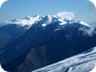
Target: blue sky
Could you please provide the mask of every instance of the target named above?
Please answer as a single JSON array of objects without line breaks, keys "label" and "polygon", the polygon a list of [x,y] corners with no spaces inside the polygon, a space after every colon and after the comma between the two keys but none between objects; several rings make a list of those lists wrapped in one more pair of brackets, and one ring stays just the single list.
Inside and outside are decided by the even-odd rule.
[{"label": "blue sky", "polygon": [[60,12],[64,11],[69,12],[73,12],[75,16],[76,19],[78,19],[82,20],[86,22],[89,22],[95,19],[96,18],[95,13],[96,15],[96,10],[88,0],[8,0],[8,1],[4,3],[0,9],[0,21],[4,20],[8,20],[13,19],[20,17],[32,16],[37,15],[37,14],[42,16],[43,15],[52,15],[57,13]]}]

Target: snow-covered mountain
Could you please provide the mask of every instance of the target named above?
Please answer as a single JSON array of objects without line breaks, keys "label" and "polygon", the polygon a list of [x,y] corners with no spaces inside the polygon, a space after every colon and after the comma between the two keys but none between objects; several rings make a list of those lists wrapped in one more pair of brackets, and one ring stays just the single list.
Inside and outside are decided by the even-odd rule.
[{"label": "snow-covered mountain", "polygon": [[[39,21],[40,21],[41,27],[43,27],[43,28],[47,26],[48,24],[58,21],[60,22],[60,25],[68,23],[65,21],[68,20],[66,21],[71,20],[70,22],[74,20],[74,16],[70,13],[68,14],[61,12],[63,13],[58,13],[58,14],[51,16],[52,15],[42,16],[37,15],[33,17],[27,16],[29,17],[22,17],[15,19],[7,21],[4,23],[0,23],[0,49],[3,48],[10,42],[16,38],[20,36],[26,32],[32,25]],[[88,24],[81,22],[83,21],[80,21],[82,24],[86,25]]]},{"label": "snow-covered mountain", "polygon": [[7,44],[16,38],[20,36],[26,32],[32,25],[33,24],[39,19],[39,15],[33,17],[27,16],[29,17],[21,17],[13,20],[5,21],[4,23],[0,23],[0,49],[5,47]]},{"label": "snow-covered mountain", "polygon": [[39,21],[40,16],[38,15],[37,15],[33,17],[30,16],[26,17],[21,17],[13,20],[7,21],[5,22],[8,24],[16,24],[22,26],[29,26],[29,27],[33,25],[31,24],[34,24],[38,19]]},{"label": "snow-covered mountain", "polygon": [[91,72],[91,70],[95,67],[96,63],[96,47],[90,49],[89,50],[77,55],[71,57],[61,61],[48,66],[44,67],[43,68],[32,71],[33,72]]},{"label": "snow-covered mountain", "polygon": [[[13,40],[7,45],[2,49],[0,51],[0,61],[3,68],[9,71],[16,72],[29,72],[32,70],[48,65],[59,61],[67,58],[71,56],[76,55],[89,49],[96,46],[96,29],[87,24],[82,21],[76,21],[72,15],[70,18],[70,16],[63,14],[63,15],[59,13],[56,15],[49,16],[51,15],[41,16],[29,17],[21,18],[13,20],[7,22],[7,25],[9,25],[9,24],[19,26],[24,28],[27,29],[21,36],[19,36]],[[5,25],[6,27],[6,24],[4,24]]]}]

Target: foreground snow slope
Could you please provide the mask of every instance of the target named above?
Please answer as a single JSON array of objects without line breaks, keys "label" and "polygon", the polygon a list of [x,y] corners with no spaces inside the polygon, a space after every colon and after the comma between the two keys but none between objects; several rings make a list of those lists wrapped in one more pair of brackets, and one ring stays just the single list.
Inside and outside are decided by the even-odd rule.
[{"label": "foreground snow slope", "polygon": [[32,71],[33,72],[89,72],[93,69],[96,64],[96,47],[94,48],[93,48],[86,52],[84,52],[80,54],[66,59],[61,61],[48,66],[44,67],[43,68]]}]

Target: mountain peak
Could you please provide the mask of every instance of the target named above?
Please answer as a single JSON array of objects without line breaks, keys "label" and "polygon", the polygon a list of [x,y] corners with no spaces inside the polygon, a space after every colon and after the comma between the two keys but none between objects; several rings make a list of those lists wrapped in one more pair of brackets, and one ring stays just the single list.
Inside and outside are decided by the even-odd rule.
[{"label": "mountain peak", "polygon": [[32,16],[22,17],[8,21],[7,20],[7,24],[18,24],[22,26],[27,26],[25,25],[29,26],[33,26],[31,25],[33,24],[37,21],[39,21],[37,20],[41,17],[39,15],[35,15],[37,16],[31,17]]},{"label": "mountain peak", "polygon": [[79,22],[81,24],[85,25],[89,27],[91,27],[91,26],[82,21],[76,21],[74,17],[74,14],[71,12],[60,12],[55,15],[48,15],[42,16],[36,15],[32,17],[30,16],[17,18],[17,19],[10,20],[5,23],[6,24],[16,24],[22,26],[26,26],[30,27],[37,22],[41,22],[42,26],[44,26],[44,27],[51,23],[55,22],[59,22],[60,24],[61,25],[66,24],[70,23],[69,24],[73,22]]}]

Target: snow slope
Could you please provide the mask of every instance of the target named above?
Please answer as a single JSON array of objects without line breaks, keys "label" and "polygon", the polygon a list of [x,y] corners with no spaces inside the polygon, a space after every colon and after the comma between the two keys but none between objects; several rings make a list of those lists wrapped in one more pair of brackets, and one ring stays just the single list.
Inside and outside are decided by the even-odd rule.
[{"label": "snow slope", "polygon": [[61,61],[53,64],[39,69],[32,71],[33,72],[89,72],[93,69],[96,64],[96,47],[94,48],[93,48],[89,50],[86,52],[84,52],[82,53],[71,57]]}]

